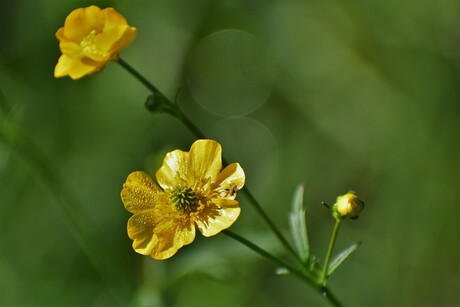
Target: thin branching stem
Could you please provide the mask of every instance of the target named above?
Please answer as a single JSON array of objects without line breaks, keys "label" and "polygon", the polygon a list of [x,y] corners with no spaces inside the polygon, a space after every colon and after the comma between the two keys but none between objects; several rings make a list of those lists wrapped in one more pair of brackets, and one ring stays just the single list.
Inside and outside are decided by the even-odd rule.
[{"label": "thin branching stem", "polygon": [[246,198],[252,203],[254,208],[257,212],[264,220],[267,224],[284,246],[288,249],[291,254],[295,256],[296,260],[301,264],[303,265],[304,263],[300,258],[298,254],[288,242],[268,216],[263,209],[259,203],[253,195],[248,188],[244,187],[241,191]]},{"label": "thin branching stem", "polygon": [[342,306],[338,300],[333,294],[330,289],[322,285],[320,281],[319,281],[307,271],[302,271],[294,267],[282,260],[261,248],[255,244],[233,232],[227,229],[222,231],[226,235],[239,242],[251,249],[255,252],[271,261],[276,265],[287,269],[291,273],[305,282],[311,286],[316,290],[330,302],[332,306],[338,307]]},{"label": "thin branching stem", "polygon": [[235,233],[227,229],[221,232],[241,243],[254,251],[260,255],[266,258],[278,266],[282,268],[286,268],[289,272],[306,281],[313,286],[320,287],[321,285],[315,281],[315,278],[308,273],[297,269],[277,257],[273,255],[261,248],[257,245]]}]

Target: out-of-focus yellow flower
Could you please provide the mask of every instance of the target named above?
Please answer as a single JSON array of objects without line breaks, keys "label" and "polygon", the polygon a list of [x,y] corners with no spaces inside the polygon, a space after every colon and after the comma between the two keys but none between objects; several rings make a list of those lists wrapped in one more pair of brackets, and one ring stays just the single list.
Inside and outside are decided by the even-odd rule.
[{"label": "out-of-focus yellow flower", "polygon": [[356,219],[364,208],[364,202],[359,198],[355,192],[351,191],[345,194],[338,197],[336,202],[333,207],[333,211],[337,217],[342,218],[348,217],[352,219]]},{"label": "out-of-focus yellow flower", "polygon": [[109,8],[101,9],[96,6],[88,6],[90,7],[76,9],[69,14],[66,19],[63,27],[56,32],[62,54],[54,70],[54,75],[56,78],[69,75],[73,79],[78,79],[86,75],[92,74],[100,70],[111,60],[117,59],[120,50],[130,44],[137,34],[137,28],[128,25],[126,19],[113,8]]},{"label": "out-of-focus yellow flower", "polygon": [[237,191],[243,187],[245,180],[245,173],[238,163],[232,163],[222,170],[221,146],[218,142],[211,140],[198,140],[192,144],[189,152],[175,150],[167,154],[160,169],[156,173],[157,185],[150,176],[141,171],[131,173],[123,186],[121,197],[126,209],[134,215],[129,219],[127,227],[129,236],[133,241],[133,247],[136,252],[158,259],[165,259],[171,257],[183,246],[189,244],[194,240],[196,227],[206,237],[212,236],[229,227],[233,224],[240,214],[239,202],[235,199]]}]

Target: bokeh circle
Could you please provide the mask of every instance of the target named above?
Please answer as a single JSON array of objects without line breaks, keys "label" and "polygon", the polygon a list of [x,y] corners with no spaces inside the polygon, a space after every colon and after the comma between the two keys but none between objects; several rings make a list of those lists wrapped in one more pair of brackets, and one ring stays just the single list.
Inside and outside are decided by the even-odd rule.
[{"label": "bokeh circle", "polygon": [[243,168],[246,174],[246,184],[253,190],[257,192],[263,192],[272,184],[277,166],[278,162],[278,153],[279,153],[277,141],[271,131],[259,121],[245,117],[223,119],[214,125],[209,133],[210,137],[218,141],[222,144],[223,152],[223,156],[226,157],[228,163],[239,162]]},{"label": "bokeh circle", "polygon": [[186,76],[188,87],[194,99],[203,107],[211,113],[221,116],[238,116],[247,114],[256,110],[266,101],[272,89],[274,80],[274,67],[268,51],[261,41],[251,34],[240,30],[222,30],[211,34],[201,40],[194,49],[188,58]]}]

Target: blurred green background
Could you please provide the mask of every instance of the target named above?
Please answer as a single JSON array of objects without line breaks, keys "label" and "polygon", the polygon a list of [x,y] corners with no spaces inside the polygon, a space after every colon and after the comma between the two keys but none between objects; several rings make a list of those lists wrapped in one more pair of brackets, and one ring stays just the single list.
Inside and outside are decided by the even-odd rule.
[{"label": "blurred green background", "polygon": [[[0,1],[0,87],[3,94],[2,105],[9,104],[9,114],[1,113],[0,172],[0,306],[10,306],[328,306],[316,291],[290,275],[275,276],[275,266],[222,234],[205,240],[200,236],[168,261],[157,261],[134,253],[125,229],[128,216],[118,195],[129,172],[142,169],[154,175],[167,151],[177,148],[188,150],[195,138],[180,122],[166,114],[152,115],[143,107],[148,91],[117,64],[111,62],[101,73],[78,80],[53,78],[53,70],[60,53],[54,34],[71,10],[93,4],[116,7],[140,33],[133,43],[120,56],[143,73],[172,100],[177,95],[178,103],[204,132],[221,143],[226,160],[240,162],[247,174],[247,184],[279,227],[288,234],[288,213],[295,186],[304,181],[310,241],[313,252],[323,260],[334,221],[320,202],[333,203],[337,196],[353,188],[367,204],[359,220],[344,223],[336,248],[343,248],[355,241],[363,240],[362,246],[333,276],[329,285],[346,306],[454,306],[459,304],[460,206],[458,201],[460,142],[460,4],[459,0],[421,1],[308,0],[304,1],[212,1]],[[283,258],[286,253],[249,205],[241,196],[242,215],[231,229]],[[21,128],[43,156],[18,141]]]}]

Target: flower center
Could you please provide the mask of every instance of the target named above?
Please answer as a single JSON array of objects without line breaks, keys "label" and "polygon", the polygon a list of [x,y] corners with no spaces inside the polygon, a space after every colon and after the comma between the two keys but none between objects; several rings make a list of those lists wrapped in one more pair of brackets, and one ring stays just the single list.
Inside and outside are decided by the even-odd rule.
[{"label": "flower center", "polygon": [[184,187],[178,186],[171,192],[170,197],[171,201],[175,208],[184,212],[189,213],[196,211],[199,201],[194,191],[189,187]]},{"label": "flower center", "polygon": [[99,33],[94,29],[86,36],[83,39],[80,43],[81,48],[83,53],[92,58],[99,58],[104,57],[104,56],[103,52],[102,52],[96,48],[96,40]]}]

